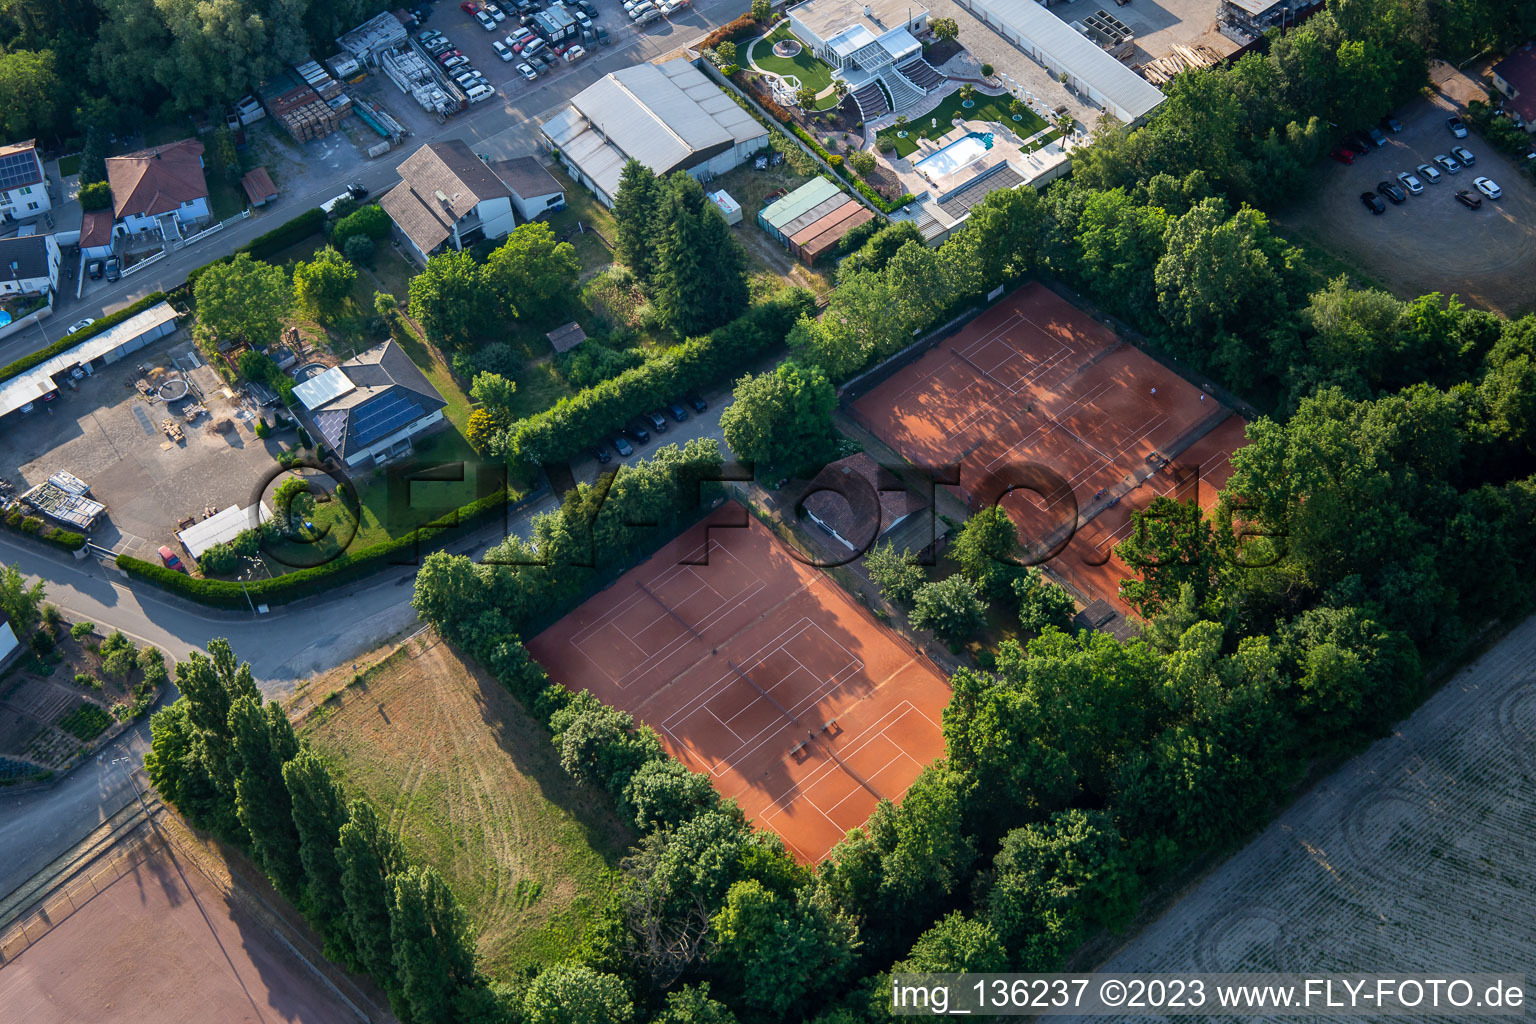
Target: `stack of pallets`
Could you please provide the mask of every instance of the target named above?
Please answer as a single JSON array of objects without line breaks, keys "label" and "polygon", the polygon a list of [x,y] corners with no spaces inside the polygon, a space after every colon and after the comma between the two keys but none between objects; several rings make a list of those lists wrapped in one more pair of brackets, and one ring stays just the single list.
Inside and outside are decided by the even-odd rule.
[{"label": "stack of pallets", "polygon": [[1204,45],[1189,46],[1174,44],[1169,55],[1155,59],[1142,66],[1138,71],[1152,84],[1160,86],[1185,71],[1193,69],[1211,67],[1225,59],[1216,50]]}]

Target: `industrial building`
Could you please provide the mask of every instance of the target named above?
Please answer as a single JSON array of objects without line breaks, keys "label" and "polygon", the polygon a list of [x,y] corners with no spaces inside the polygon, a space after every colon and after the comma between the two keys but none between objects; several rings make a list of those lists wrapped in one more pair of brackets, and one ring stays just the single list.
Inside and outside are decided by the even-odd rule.
[{"label": "industrial building", "polygon": [[541,126],[541,145],[557,156],[575,179],[588,188],[606,205],[611,207],[627,160],[634,158],[660,176],[681,169],[703,180],[731,170],[768,143],[768,130],[687,60],[678,59],[658,65],[642,64],[611,73],[574,97],[569,106]]},{"label": "industrial building", "polygon": [[1122,122],[1131,125],[1140,123],[1165,99],[1163,93],[1110,54],[1097,43],[1034,0],[956,0],[959,4],[1058,78],[1066,76],[1064,84]]}]

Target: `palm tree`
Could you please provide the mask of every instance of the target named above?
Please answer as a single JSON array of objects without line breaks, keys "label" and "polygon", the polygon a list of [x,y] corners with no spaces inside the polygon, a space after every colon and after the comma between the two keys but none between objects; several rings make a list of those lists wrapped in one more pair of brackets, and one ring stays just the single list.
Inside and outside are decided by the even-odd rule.
[{"label": "palm tree", "polygon": [[835,79],[833,83],[833,89],[840,102],[849,93],[849,85],[844,79]]}]

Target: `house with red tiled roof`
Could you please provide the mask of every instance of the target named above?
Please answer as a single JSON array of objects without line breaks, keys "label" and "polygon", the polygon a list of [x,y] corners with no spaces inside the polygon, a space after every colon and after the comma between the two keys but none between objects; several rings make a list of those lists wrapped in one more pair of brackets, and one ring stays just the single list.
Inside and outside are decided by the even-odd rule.
[{"label": "house with red tiled roof", "polygon": [[1493,85],[1506,97],[1505,106],[1517,112],[1524,121],[1528,132],[1536,133],[1536,41],[1531,41],[1511,53],[1492,68]]},{"label": "house with red tiled roof", "polygon": [[105,160],[107,177],[112,192],[113,212],[117,233],[137,236],[156,235],[169,241],[194,233],[211,220],[208,189],[203,168],[203,144],[188,139]]}]

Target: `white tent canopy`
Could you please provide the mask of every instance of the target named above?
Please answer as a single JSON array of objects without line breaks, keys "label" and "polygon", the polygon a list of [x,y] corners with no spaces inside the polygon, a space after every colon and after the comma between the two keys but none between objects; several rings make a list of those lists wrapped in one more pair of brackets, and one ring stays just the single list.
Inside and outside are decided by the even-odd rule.
[{"label": "white tent canopy", "polygon": [[[256,517],[258,506],[242,508],[233,505],[176,534],[192,558],[198,558],[209,548],[220,543],[227,543],[246,530],[255,528],[258,524]],[[271,519],[273,512],[263,501],[259,506],[261,523]]]}]

